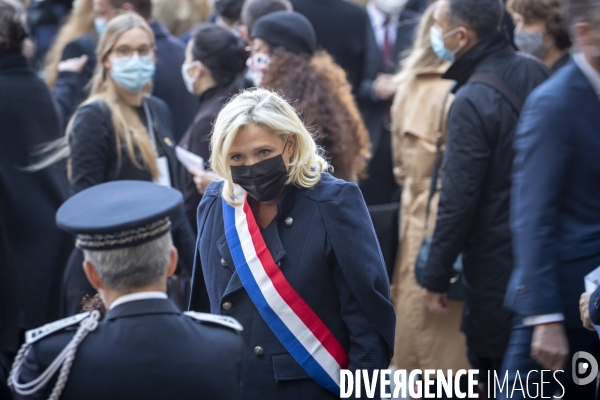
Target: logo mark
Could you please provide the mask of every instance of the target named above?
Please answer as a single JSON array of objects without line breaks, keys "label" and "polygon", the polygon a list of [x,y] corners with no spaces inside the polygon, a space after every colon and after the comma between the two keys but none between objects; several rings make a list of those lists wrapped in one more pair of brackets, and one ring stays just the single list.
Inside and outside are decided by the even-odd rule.
[{"label": "logo mark", "polygon": [[[575,384],[580,385],[586,385],[590,383],[595,380],[598,373],[598,364],[595,358],[589,353],[582,351],[578,351],[580,352],[575,353],[572,359],[572,376]],[[579,378],[577,374],[582,375],[588,373],[589,375],[584,378]],[[584,359],[588,362],[582,362],[578,363],[578,359]]]}]

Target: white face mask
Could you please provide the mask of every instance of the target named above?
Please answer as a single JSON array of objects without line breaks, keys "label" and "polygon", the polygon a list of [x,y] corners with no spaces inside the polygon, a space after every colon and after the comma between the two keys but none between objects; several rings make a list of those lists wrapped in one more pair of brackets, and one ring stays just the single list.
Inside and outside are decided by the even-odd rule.
[{"label": "white face mask", "polygon": [[389,15],[398,14],[403,11],[405,7],[409,0],[374,0],[375,6],[385,13]]},{"label": "white face mask", "polygon": [[269,64],[270,60],[270,55],[263,53],[258,53],[253,55],[248,59],[246,64],[248,67],[248,76],[252,81],[256,87],[260,87],[263,79],[264,73]]},{"label": "white face mask", "polygon": [[198,61],[193,61],[193,62],[182,65],[182,76],[186,87],[188,91],[192,94],[196,94],[194,87],[195,83],[198,79],[200,73],[197,73],[192,77],[189,76],[188,71],[196,66],[200,66],[202,64]]}]

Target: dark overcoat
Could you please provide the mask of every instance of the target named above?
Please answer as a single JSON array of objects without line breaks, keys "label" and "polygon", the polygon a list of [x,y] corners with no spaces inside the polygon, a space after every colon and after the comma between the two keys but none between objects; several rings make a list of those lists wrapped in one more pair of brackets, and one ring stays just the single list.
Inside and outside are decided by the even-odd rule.
[{"label": "dark overcoat", "polygon": [[[324,173],[319,183],[312,189],[301,189],[291,185],[286,186],[279,200],[277,216],[262,233],[267,247],[289,283],[317,314],[337,339],[349,356],[349,370],[387,368],[393,352],[395,314],[389,298],[389,284],[385,267],[369,215],[358,187]],[[338,398],[318,386],[295,360],[268,327],[242,285],[231,255],[224,231],[222,195],[222,181],[216,181],[207,188],[198,211],[198,224],[199,230],[195,268],[192,283],[191,308],[234,317],[244,326],[243,336],[246,344],[243,360],[243,399],[329,399]]]},{"label": "dark overcoat", "polygon": [[[173,303],[165,299],[146,299],[123,303],[110,310],[95,330],[89,333],[78,347],[61,400],[110,400],[221,399],[238,399],[240,392],[240,375],[243,341],[238,331],[223,325],[199,321],[181,313]],[[77,325],[64,329],[41,338],[33,344],[23,365],[20,383],[30,382],[42,373],[73,338]],[[54,377],[45,388],[33,396],[16,396],[15,399],[47,399],[56,381]]]},{"label": "dark overcoat", "polygon": [[455,274],[452,265],[461,251],[463,255],[463,281],[467,290],[462,330],[466,333],[468,348],[476,355],[498,360],[502,358],[507,345],[512,322],[512,314],[502,306],[506,288],[513,266],[512,237],[509,224],[511,177],[514,153],[513,142],[519,114],[499,91],[483,83],[468,81],[474,73],[483,73],[491,75],[503,82],[520,99],[525,100],[531,91],[548,77],[548,70],[536,59],[517,53],[503,33],[498,32],[483,39],[452,64],[442,78],[458,81],[454,89],[456,96],[449,112],[446,147],[443,165],[439,206],[433,239],[423,282],[425,287],[434,292],[447,292],[450,280]]},{"label": "dark overcoat", "polygon": [[59,122],[50,93],[45,85],[29,67],[26,59],[19,54],[2,53],[0,57],[0,315],[0,352],[16,352],[22,332],[58,318],[58,299],[61,275],[72,246],[72,239],[57,229],[54,220],[55,212],[68,195],[68,185],[64,165],[51,167],[37,172],[27,172],[22,169],[34,163],[33,152],[41,146],[60,137]]}]

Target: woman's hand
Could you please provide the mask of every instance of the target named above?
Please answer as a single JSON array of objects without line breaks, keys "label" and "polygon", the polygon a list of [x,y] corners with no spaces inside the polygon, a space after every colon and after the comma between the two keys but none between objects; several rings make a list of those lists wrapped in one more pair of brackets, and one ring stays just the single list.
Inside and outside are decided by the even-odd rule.
[{"label": "woman's hand", "polygon": [[88,55],[82,55],[82,56],[61,61],[58,65],[58,72],[70,72],[81,73],[88,60]]},{"label": "woman's hand", "polygon": [[205,191],[208,185],[218,178],[218,175],[213,172],[209,171],[205,171],[199,168],[195,167],[191,167],[187,170],[193,175],[194,184],[195,182],[197,189],[200,194],[204,194]]}]

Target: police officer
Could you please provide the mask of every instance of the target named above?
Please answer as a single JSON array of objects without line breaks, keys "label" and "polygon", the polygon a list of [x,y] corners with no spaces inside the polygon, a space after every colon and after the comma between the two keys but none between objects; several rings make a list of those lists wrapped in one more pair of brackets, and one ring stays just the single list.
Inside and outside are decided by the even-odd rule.
[{"label": "police officer", "polygon": [[182,195],[173,189],[142,181],[114,181],[84,190],[64,203],[57,213],[57,225],[64,230],[77,235],[76,246],[83,250],[85,257],[83,268],[90,283],[98,292],[107,310],[104,316],[97,310],[70,317],[27,332],[26,342],[14,362],[9,381],[17,399],[33,398],[105,400],[156,399],[238,398],[240,393],[240,377],[242,350],[241,325],[232,318],[198,313],[181,313],[166,295],[166,280],[175,271],[178,255],[172,244],[169,215],[182,205]]}]

